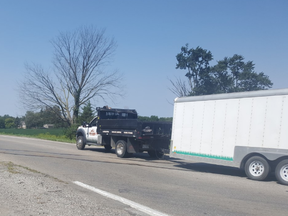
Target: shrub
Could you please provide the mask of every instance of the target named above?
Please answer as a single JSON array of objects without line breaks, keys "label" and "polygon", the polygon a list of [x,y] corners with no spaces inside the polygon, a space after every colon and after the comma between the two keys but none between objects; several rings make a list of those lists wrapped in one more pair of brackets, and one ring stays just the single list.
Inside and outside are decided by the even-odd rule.
[{"label": "shrub", "polygon": [[75,139],[76,135],[76,130],[77,132],[78,125],[75,124],[70,127],[65,129],[64,128],[64,133],[65,137],[71,140]]}]

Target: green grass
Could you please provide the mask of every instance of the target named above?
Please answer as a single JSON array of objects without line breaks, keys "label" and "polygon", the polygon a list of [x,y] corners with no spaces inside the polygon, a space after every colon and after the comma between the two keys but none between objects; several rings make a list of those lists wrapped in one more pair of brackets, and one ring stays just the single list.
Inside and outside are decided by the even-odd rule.
[{"label": "green grass", "polygon": [[71,140],[64,135],[64,133],[65,129],[58,129],[52,128],[54,129],[0,129],[0,134],[11,135],[18,136],[31,137],[43,139],[47,140],[58,141],[66,142],[75,143],[75,140]]},{"label": "green grass", "polygon": [[0,129],[0,133],[10,134],[17,135],[32,135],[44,134],[49,133],[49,134],[58,136],[63,134],[64,133],[64,129],[60,129],[62,128],[58,129]]},{"label": "green grass", "polygon": [[6,166],[8,172],[11,173],[15,174],[20,173],[17,169],[12,162],[0,162],[0,166],[1,164],[5,166]]}]

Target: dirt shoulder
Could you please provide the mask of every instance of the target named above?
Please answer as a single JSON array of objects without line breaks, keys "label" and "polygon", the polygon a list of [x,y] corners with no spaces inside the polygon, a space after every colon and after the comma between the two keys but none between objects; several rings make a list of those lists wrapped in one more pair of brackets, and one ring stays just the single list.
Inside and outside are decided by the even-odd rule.
[{"label": "dirt shoulder", "polygon": [[0,161],[0,216],[19,216],[50,215],[64,215],[62,216],[78,215],[139,215],[128,208],[119,207],[118,209],[112,206],[109,206],[109,200],[98,198],[81,189],[76,191],[71,184],[46,175],[22,166],[16,165],[10,162],[6,162]]}]

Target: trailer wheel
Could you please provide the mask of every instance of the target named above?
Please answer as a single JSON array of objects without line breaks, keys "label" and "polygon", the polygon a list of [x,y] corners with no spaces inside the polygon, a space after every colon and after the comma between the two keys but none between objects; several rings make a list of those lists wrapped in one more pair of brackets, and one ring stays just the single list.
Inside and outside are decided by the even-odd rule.
[{"label": "trailer wheel", "polygon": [[253,180],[257,180],[260,181],[265,179],[268,175],[270,171],[270,167],[267,161],[262,157],[258,156],[254,156],[250,158],[249,158],[245,164],[245,172],[248,178]]},{"label": "trailer wheel", "polygon": [[115,151],[117,156],[121,158],[123,158],[127,156],[128,155],[127,148],[127,144],[124,140],[120,140],[116,142],[116,144]]},{"label": "trailer wheel", "polygon": [[280,161],[277,165],[275,170],[275,174],[276,178],[277,179],[279,183],[286,185],[288,185],[288,159],[287,159]]},{"label": "trailer wheel", "polygon": [[76,141],[76,145],[77,149],[82,150],[85,148],[85,144],[83,138],[83,136],[78,136]]}]

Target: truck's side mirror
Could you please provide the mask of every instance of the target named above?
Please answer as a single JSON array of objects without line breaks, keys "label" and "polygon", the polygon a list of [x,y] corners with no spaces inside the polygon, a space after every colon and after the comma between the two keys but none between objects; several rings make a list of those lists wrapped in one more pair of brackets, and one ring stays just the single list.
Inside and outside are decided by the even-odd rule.
[{"label": "truck's side mirror", "polygon": [[84,121],[82,124],[83,127],[87,127],[87,123]]}]

